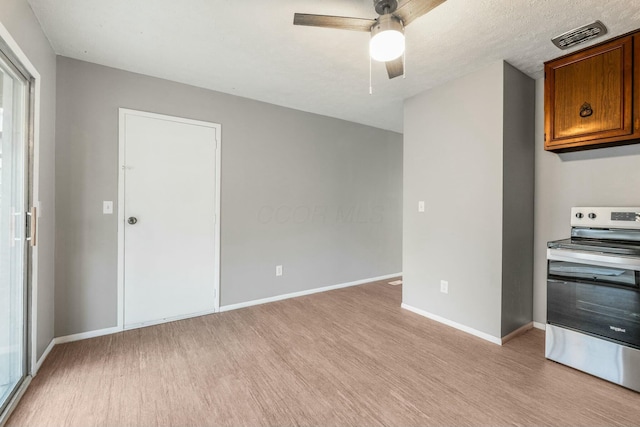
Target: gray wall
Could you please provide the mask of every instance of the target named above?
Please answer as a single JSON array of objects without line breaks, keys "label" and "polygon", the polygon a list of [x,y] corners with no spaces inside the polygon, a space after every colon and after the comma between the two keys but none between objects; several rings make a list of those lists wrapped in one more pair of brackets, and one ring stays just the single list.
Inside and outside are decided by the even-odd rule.
[{"label": "gray wall", "polygon": [[[508,64],[501,61],[488,67],[425,92],[405,102],[404,164],[403,303],[499,338],[532,321],[534,162],[535,81]],[[440,279],[449,281],[449,294],[440,293]],[[416,204],[421,200],[426,201],[426,213],[418,213]]]},{"label": "gray wall", "polygon": [[534,321],[542,323],[546,323],[546,241],[570,237],[570,208],[574,206],[640,206],[640,144],[561,154],[556,154],[544,151],[544,79],[536,80],[536,132],[535,235],[534,306]]},{"label": "gray wall", "polygon": [[[116,326],[117,217],[101,214],[102,200],[117,200],[118,158],[118,107],[123,107],[220,123],[222,127],[221,256],[221,304],[225,305],[401,272],[402,204],[402,135],[386,131],[70,59],[61,56],[58,60],[57,179],[56,336]],[[284,276],[275,278],[276,264],[284,265]]]},{"label": "gray wall", "polygon": [[54,337],[54,293],[55,203],[55,178],[54,174],[55,162],[55,135],[56,59],[55,55],[36,18],[26,0],[3,0],[0,9],[0,20],[41,75],[39,179],[39,187],[41,206],[41,216],[39,220],[38,231],[39,258],[38,263],[37,335],[36,340],[38,359]]},{"label": "gray wall", "polygon": [[504,76],[503,169],[503,221],[502,244],[503,259],[502,264],[502,337],[506,335],[533,320],[533,272],[534,208],[535,88],[535,81],[509,64],[505,63]]},{"label": "gray wall", "polygon": [[[403,303],[473,328],[496,337],[501,336],[502,189],[503,171],[502,163],[503,123],[503,62],[498,62],[486,68],[437,87],[405,101],[404,134],[404,168]],[[449,294],[440,293],[440,279],[449,280]],[[419,200],[426,200],[426,213],[418,213],[417,206]]]}]

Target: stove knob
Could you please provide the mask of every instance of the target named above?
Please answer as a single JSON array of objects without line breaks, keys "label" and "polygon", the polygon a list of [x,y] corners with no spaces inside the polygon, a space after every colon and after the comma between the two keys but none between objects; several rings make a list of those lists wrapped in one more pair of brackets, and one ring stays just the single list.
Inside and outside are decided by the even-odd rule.
[{"label": "stove knob", "polygon": [[584,217],[583,213],[579,213],[581,212],[575,214],[576,218],[581,219]]},{"label": "stove knob", "polygon": [[591,219],[595,219],[597,215],[594,213],[589,213],[588,216]]}]

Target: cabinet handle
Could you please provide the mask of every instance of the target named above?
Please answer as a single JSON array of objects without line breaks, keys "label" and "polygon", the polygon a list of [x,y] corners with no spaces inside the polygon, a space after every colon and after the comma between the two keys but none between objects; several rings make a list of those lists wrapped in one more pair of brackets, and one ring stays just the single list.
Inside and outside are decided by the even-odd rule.
[{"label": "cabinet handle", "polygon": [[581,113],[579,113],[582,118],[585,118],[590,116],[593,114],[593,110],[590,104],[586,102],[581,106],[580,112]]}]

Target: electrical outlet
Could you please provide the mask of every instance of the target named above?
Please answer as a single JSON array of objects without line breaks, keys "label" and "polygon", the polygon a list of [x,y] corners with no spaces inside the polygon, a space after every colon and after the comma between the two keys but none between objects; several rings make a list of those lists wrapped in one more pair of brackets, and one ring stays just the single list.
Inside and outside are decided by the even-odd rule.
[{"label": "electrical outlet", "polygon": [[448,281],[442,280],[440,282],[440,291],[443,293],[448,294]]},{"label": "electrical outlet", "polygon": [[276,268],[276,276],[282,276],[283,274],[283,266],[281,265],[277,265]]},{"label": "electrical outlet", "polygon": [[425,202],[423,201],[419,201],[418,204],[418,212],[423,213],[425,212]]}]

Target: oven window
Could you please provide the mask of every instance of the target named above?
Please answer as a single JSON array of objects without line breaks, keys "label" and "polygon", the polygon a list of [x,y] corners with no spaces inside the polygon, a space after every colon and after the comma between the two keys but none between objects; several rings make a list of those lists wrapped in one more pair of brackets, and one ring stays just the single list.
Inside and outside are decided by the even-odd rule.
[{"label": "oven window", "polygon": [[611,340],[628,344],[640,349],[640,293],[636,289],[583,283],[549,279],[547,283],[548,302],[547,307],[547,319],[549,323],[599,336]]},{"label": "oven window", "polygon": [[548,271],[548,276],[566,280],[573,280],[581,282],[617,285],[631,287],[639,287],[640,283],[640,273],[636,271],[622,268],[612,267],[605,267],[579,263],[549,260]]}]

